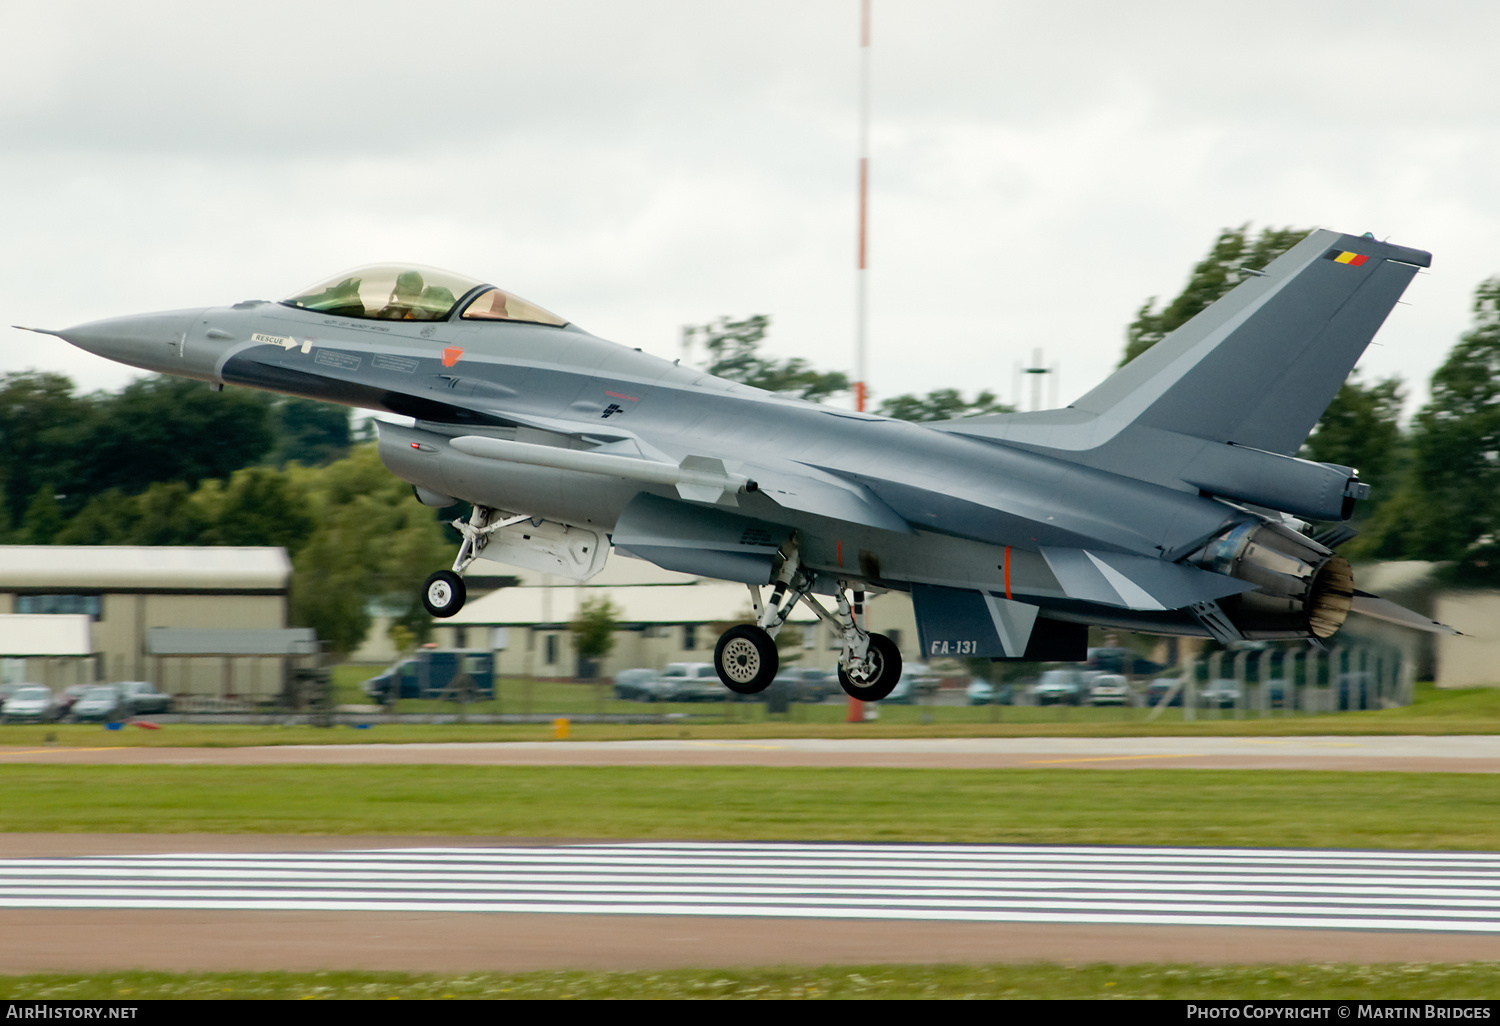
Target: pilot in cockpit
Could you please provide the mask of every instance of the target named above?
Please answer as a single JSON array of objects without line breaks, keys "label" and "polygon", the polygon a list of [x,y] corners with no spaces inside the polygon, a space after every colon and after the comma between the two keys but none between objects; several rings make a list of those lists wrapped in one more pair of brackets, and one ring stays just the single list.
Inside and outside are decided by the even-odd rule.
[{"label": "pilot in cockpit", "polygon": [[399,274],[386,305],[373,316],[382,319],[424,319],[424,313],[418,305],[424,286],[423,276],[417,271],[407,271]]}]

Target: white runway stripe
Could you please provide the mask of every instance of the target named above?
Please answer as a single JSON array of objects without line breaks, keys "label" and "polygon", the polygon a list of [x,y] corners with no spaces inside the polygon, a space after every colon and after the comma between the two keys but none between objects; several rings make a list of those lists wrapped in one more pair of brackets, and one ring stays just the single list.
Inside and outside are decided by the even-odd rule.
[{"label": "white runway stripe", "polygon": [[488,849],[443,848],[311,853],[113,856],[0,860],[0,908],[57,908],[531,912],[1286,926],[1500,933],[1500,854],[1455,853],[915,845],[643,843]]}]

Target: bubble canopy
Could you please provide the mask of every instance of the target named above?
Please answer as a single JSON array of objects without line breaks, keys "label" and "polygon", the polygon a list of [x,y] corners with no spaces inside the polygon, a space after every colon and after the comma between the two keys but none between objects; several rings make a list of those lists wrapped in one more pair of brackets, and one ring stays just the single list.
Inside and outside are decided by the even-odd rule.
[{"label": "bubble canopy", "polygon": [[393,264],[364,266],[332,277],[281,301],[284,305],[334,315],[365,319],[404,320],[447,320],[462,300],[464,320],[508,320],[562,326],[567,321],[515,295],[463,275],[426,266]]}]

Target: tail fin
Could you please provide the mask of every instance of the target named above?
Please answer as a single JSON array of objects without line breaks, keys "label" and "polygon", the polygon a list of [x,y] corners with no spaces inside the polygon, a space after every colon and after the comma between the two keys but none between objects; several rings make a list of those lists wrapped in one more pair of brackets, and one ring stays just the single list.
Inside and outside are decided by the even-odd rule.
[{"label": "tail fin", "polygon": [[1419,268],[1430,266],[1430,253],[1319,229],[1272,263],[1258,276],[1243,283],[1064,410],[1036,415],[1005,415],[944,425],[952,430],[1061,449],[1091,449],[1106,443],[1137,424],[1211,441],[1225,442],[1288,455],[1298,450]]}]

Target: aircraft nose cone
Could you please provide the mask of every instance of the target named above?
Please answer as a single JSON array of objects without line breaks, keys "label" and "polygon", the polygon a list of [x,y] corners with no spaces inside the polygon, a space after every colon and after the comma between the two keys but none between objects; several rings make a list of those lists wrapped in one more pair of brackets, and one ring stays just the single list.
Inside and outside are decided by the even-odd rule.
[{"label": "aircraft nose cone", "polygon": [[173,372],[182,361],[187,334],[196,316],[197,311],[173,311],[105,319],[57,331],[56,335],[84,350],[118,362],[158,372]]}]

